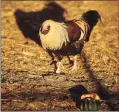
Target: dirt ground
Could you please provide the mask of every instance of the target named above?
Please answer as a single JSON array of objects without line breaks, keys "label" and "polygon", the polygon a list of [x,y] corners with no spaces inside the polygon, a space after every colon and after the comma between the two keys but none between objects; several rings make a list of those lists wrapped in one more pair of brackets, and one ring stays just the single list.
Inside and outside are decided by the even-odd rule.
[{"label": "dirt ground", "polygon": [[[2,58],[1,91],[2,95],[1,99],[2,103],[1,109],[4,110],[40,110],[81,110],[76,106],[76,102],[72,99],[70,89],[76,86],[80,85],[84,87],[90,93],[97,93],[101,97],[102,101],[101,110],[119,110],[119,85],[118,56],[119,58],[118,49],[118,24],[119,20],[118,11],[118,1],[104,1],[102,2],[98,1],[94,2],[90,1],[58,1],[54,2],[42,1],[2,1],[2,9],[1,13],[2,23]],[[38,35],[39,28],[42,22],[47,19],[53,19],[59,21],[67,20],[72,19],[77,15],[81,15],[85,12],[92,9],[93,10],[97,10],[101,16],[102,20],[102,24],[100,20],[93,30],[90,37],[90,41],[86,43],[81,54],[78,59],[78,70],[72,73],[68,67],[68,61],[66,57],[64,57],[62,62],[64,65],[63,74],[54,74],[54,65],[49,65],[50,59],[51,59],[46,52],[42,49]]]}]

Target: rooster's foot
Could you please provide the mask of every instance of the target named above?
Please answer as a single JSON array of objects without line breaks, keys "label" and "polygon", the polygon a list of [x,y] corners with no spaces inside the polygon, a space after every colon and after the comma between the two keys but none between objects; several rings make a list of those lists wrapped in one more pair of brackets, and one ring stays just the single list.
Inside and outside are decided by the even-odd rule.
[{"label": "rooster's foot", "polygon": [[71,71],[77,71],[77,67],[78,69],[77,65],[74,64],[71,68]]},{"label": "rooster's foot", "polygon": [[72,68],[71,66],[71,71],[77,71],[77,67],[78,69],[77,64],[77,54],[74,58],[74,62]]},{"label": "rooster's foot", "polygon": [[61,69],[64,68],[63,64],[61,62],[57,62],[57,68],[56,72],[57,74],[61,73]]}]

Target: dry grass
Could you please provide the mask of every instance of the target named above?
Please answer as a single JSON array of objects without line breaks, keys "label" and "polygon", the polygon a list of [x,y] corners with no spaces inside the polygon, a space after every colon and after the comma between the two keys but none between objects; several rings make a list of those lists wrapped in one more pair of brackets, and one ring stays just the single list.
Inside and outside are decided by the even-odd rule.
[{"label": "dry grass", "polygon": [[[25,12],[32,12],[36,14],[35,12],[41,12],[48,2],[44,1],[9,1],[2,1],[2,54],[2,110],[80,110],[75,106],[75,102],[70,98],[68,90],[69,88],[79,84],[83,85],[89,92],[95,92],[104,91],[97,87],[97,82],[101,84],[108,94],[110,94],[113,96],[106,99],[111,105],[105,104],[107,106],[102,106],[102,110],[119,110],[119,83],[118,60],[118,20],[118,2],[114,1],[102,2],[98,1],[94,2],[73,1],[69,2],[63,1],[57,1],[57,3],[68,12],[62,15],[68,20],[73,18],[77,15],[80,15],[86,11],[90,9],[97,10],[100,14],[102,18],[103,23],[99,22],[98,23],[93,30],[89,42],[85,44],[82,54],[79,58],[78,63],[79,63],[78,70],[76,73],[69,72],[67,59],[64,56],[63,63],[66,68],[62,71],[66,74],[61,74],[57,75],[53,73],[54,66],[49,66],[49,62],[50,58],[41,47],[28,37],[27,39],[17,25],[16,20],[15,12],[17,9],[21,10]],[[38,29],[38,20],[36,21],[28,16],[26,18],[26,22],[30,23],[31,26],[26,28]],[[114,6],[112,10],[113,4]]]}]

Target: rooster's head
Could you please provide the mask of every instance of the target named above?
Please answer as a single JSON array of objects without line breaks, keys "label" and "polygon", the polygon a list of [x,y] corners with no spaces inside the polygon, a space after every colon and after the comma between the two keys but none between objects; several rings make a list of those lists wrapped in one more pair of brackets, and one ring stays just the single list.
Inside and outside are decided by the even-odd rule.
[{"label": "rooster's head", "polygon": [[41,25],[40,32],[45,35],[48,33],[51,27],[51,20],[48,20],[46,21]]}]

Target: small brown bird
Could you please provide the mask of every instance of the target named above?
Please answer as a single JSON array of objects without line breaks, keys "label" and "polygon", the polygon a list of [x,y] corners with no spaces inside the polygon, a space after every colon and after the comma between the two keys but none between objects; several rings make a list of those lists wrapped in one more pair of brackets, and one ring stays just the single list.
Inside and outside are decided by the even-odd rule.
[{"label": "small brown bird", "polygon": [[68,57],[70,63],[72,63],[72,62],[69,57],[70,55],[74,55],[75,56],[73,65],[72,70],[75,70],[77,67],[77,56],[82,50],[84,45],[89,39],[90,34],[93,28],[96,24],[100,18],[100,16],[97,11],[91,10],[84,13],[79,19],[78,17],[75,19],[67,21],[62,22],[58,22],[51,20],[47,20],[43,22],[40,28],[40,32],[39,32],[41,40],[42,45],[43,47],[49,54],[52,58],[53,63],[54,61],[54,55],[56,55],[58,59],[57,66],[56,74],[61,72],[61,68],[62,64],[61,62],[62,58],[61,56],[65,56],[64,55]]}]

